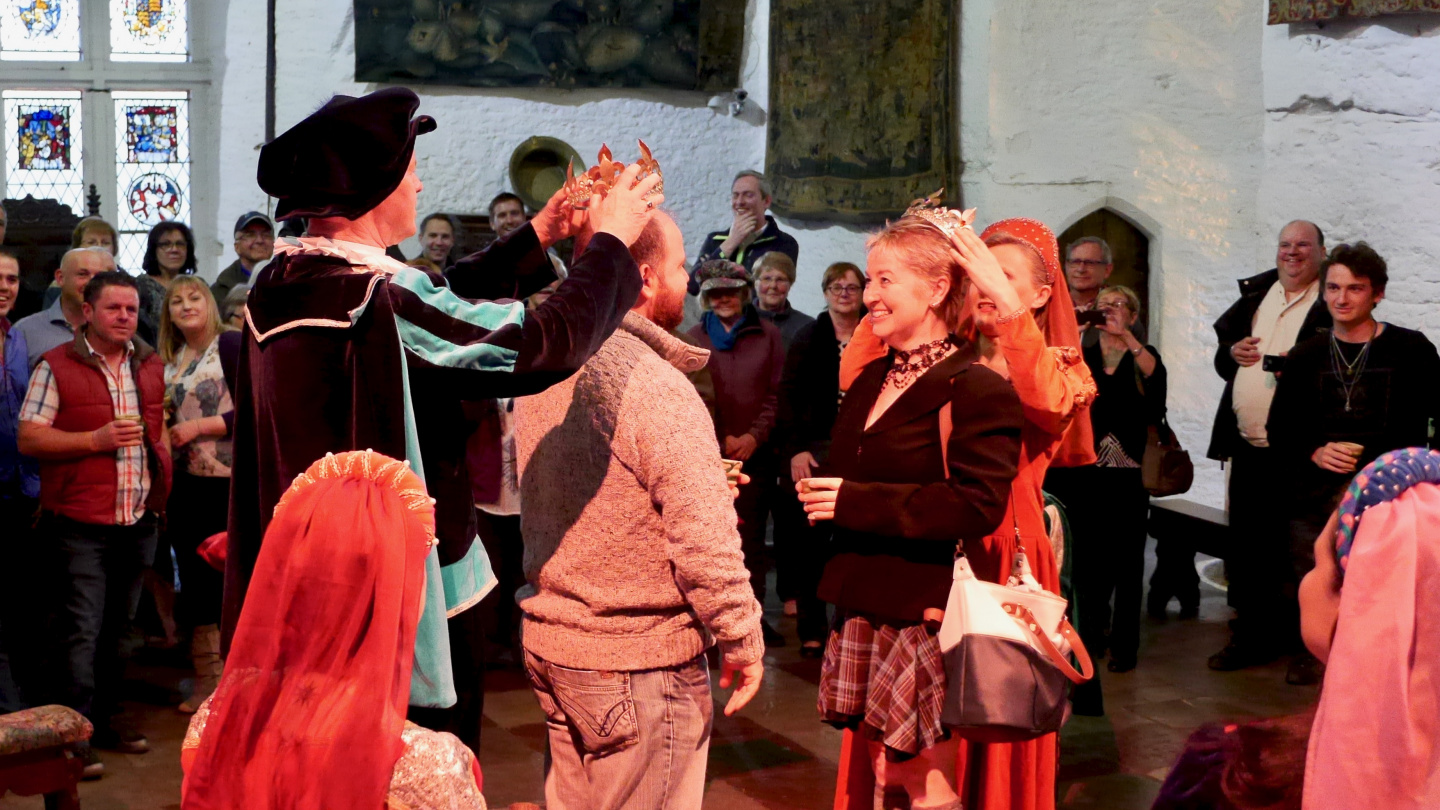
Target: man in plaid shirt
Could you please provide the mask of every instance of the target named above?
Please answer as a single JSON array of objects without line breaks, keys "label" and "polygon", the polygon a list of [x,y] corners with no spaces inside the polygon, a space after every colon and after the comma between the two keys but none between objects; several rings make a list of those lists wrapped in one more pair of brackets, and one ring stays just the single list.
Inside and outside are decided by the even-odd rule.
[{"label": "man in plaid shirt", "polygon": [[[59,701],[85,714],[95,726],[94,745],[133,754],[148,751],[146,737],[113,721],[123,666],[119,643],[135,614],[143,570],[152,563],[156,545],[156,522],[168,492],[171,462],[163,414],[163,364],[153,349],[135,337],[140,295],[133,277],[114,271],[95,275],[84,288],[83,313],[87,323],[77,330],[74,340],[46,352],[34,370],[20,414],[19,450],[40,461],[40,536],[61,553],[66,570],[61,621],[66,678],[59,686]],[[82,751],[88,777],[99,776],[104,766],[88,747]]]}]

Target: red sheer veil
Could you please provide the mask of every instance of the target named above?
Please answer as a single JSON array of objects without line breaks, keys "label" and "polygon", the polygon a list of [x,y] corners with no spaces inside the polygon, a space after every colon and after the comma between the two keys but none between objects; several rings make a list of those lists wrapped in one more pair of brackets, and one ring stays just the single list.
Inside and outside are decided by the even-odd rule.
[{"label": "red sheer veil", "polygon": [[[1081,351],[1080,335],[1073,304],[1061,266],[1057,239],[1049,228],[1035,219],[1013,218],[996,222],[984,230],[980,238],[989,244],[994,237],[1004,236],[1024,244],[1039,255],[1046,269],[1047,281],[1052,291],[1050,301],[1036,320],[1050,347],[1071,347],[1078,355]],[[1088,406],[1074,416],[1051,463],[1051,467],[1071,467],[1095,463],[1093,435]]]},{"label": "red sheer veil", "polygon": [[280,501],[264,539],[230,653],[193,766],[186,779],[183,809],[308,810],[383,810],[395,764],[405,749],[400,735],[405,722],[417,626],[422,608],[425,560],[434,537],[433,502],[406,464],[368,450],[324,457],[299,476]]}]

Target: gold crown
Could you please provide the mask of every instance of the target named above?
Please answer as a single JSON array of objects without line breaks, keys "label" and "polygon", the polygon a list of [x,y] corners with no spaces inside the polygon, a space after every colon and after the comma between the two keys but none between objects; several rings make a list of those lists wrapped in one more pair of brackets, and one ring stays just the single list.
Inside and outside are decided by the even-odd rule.
[{"label": "gold crown", "polygon": [[976,212],[975,208],[964,210],[948,208],[942,205],[944,191],[943,187],[924,198],[914,200],[905,212],[904,217],[918,217],[937,227],[948,237],[952,237],[960,228],[971,228]]},{"label": "gold crown", "polygon": [[[567,201],[576,209],[585,209],[594,194],[605,195],[613,186],[626,167],[622,162],[614,161],[608,146],[602,144],[598,154],[596,165],[576,177],[573,171],[573,161],[567,166],[566,179],[564,187]],[[638,140],[641,158],[635,162],[642,168],[635,180],[636,184],[653,174],[662,176],[652,193],[663,193],[663,176],[659,165],[643,140]]]}]

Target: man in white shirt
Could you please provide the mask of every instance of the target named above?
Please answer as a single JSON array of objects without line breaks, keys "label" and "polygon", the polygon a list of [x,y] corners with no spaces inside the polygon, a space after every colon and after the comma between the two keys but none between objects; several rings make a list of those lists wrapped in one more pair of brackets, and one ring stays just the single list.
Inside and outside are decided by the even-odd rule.
[{"label": "man in white shirt", "polygon": [[1215,421],[1208,457],[1231,464],[1228,496],[1232,551],[1226,560],[1230,586],[1229,603],[1237,611],[1230,642],[1207,662],[1212,670],[1230,671],[1268,662],[1299,643],[1298,628],[1283,620],[1287,582],[1292,579],[1286,529],[1275,516],[1276,477],[1281,472],[1269,446],[1265,427],[1284,355],[1299,341],[1321,333],[1330,322],[1319,288],[1319,268],[1324,256],[1323,233],[1316,224],[1299,219],[1286,225],[1280,233],[1275,269],[1240,281],[1241,297],[1214,324],[1219,343],[1214,362],[1217,373],[1228,382]]}]

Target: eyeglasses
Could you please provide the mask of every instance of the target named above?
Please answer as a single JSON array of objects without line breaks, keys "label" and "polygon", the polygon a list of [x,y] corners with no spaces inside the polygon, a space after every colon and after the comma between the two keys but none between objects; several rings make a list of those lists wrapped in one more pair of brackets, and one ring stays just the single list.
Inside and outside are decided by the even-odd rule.
[{"label": "eyeglasses", "polygon": [[1094,269],[1106,266],[1108,262],[1099,260],[1077,259],[1070,259],[1066,262],[1068,266],[1079,268],[1081,267]]},{"label": "eyeglasses", "polygon": [[851,284],[840,285],[842,284],[832,284],[825,289],[836,295],[852,295],[860,293],[864,289],[860,286]]},{"label": "eyeglasses", "polygon": [[157,243],[158,248],[163,250],[176,249],[182,249],[188,247],[185,241],[166,241]]},{"label": "eyeglasses", "polygon": [[236,235],[236,241],[250,241],[273,240],[273,234],[266,232],[260,232],[251,230],[241,232]]}]

